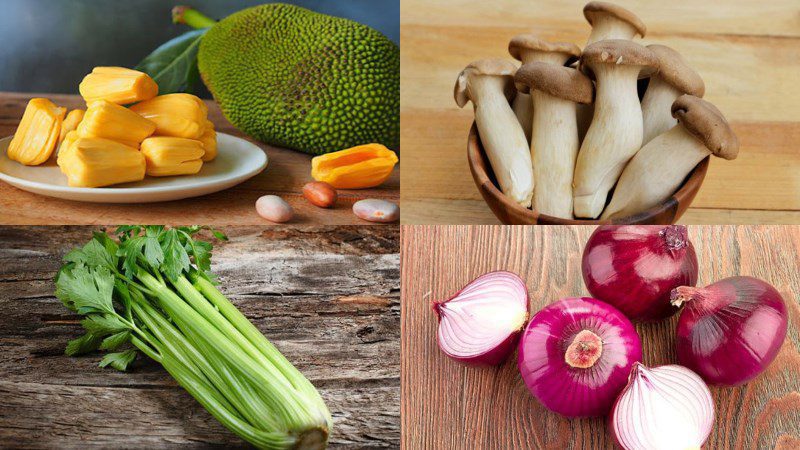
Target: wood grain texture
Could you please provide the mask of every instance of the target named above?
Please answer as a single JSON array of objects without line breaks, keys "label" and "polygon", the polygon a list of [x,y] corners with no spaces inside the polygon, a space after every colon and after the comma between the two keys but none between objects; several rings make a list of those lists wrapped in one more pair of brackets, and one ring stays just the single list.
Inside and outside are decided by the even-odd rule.
[{"label": "wood grain texture", "polygon": [[[217,131],[244,138],[268,152],[269,163],[265,171],[245,182],[227,190],[201,197],[167,202],[140,204],[96,204],[57,199],[28,193],[0,181],[0,224],[16,224],[37,225],[60,224],[161,223],[179,225],[201,223],[212,223],[216,225],[267,225],[272,224],[256,214],[255,201],[261,196],[269,194],[279,195],[291,205],[295,213],[293,224],[369,224],[352,214],[352,204],[364,198],[381,198],[397,203],[400,197],[399,186],[400,181],[399,166],[385,183],[377,188],[358,190],[340,190],[337,205],[332,209],[324,209],[313,206],[302,195],[302,186],[311,180],[311,156],[299,152],[271,146],[255,141],[234,128],[223,116],[215,102],[206,100],[209,110],[209,118],[215,125]],[[44,94],[0,92],[0,138],[14,134],[29,98],[41,96],[49,98],[57,104],[69,108],[86,108],[82,98],[76,95]]]},{"label": "wood grain texture", "polygon": [[[736,161],[712,159],[705,181],[682,222],[695,224],[693,210],[715,223],[736,223],[728,211],[800,211],[800,92],[796,80],[800,65],[800,3],[790,0],[771,2],[766,6],[744,0],[720,2],[672,1],[666,3],[642,0],[617,2],[636,12],[648,26],[648,33],[642,44],[659,43],[676,48],[706,81],[706,99],[722,109],[740,139],[741,149]],[[480,200],[480,195],[470,175],[466,156],[467,134],[473,117],[471,105],[459,110],[451,98],[456,76],[468,62],[485,57],[509,58],[506,44],[515,34],[532,32],[547,40],[573,42],[583,48],[590,29],[581,12],[585,0],[527,2],[519,0],[496,3],[454,0],[437,1],[407,0],[401,4],[401,136],[407,157],[402,182],[403,223],[496,223],[490,216],[476,217],[473,211],[450,207],[446,214],[430,210],[418,215],[415,203],[436,200]],[[778,216],[790,222],[791,214]]]},{"label": "wood grain texture", "polygon": [[[232,240],[215,245],[212,270],[219,275],[223,293],[317,386],[334,416],[333,448],[396,448],[399,444],[399,227],[342,227],[224,227]],[[76,358],[64,356],[65,343],[81,334],[78,316],[66,310],[53,295],[53,279],[64,253],[87,240],[95,227],[0,227],[0,448],[145,448],[244,447],[244,443],[218,423],[155,362],[140,356],[128,374],[98,367],[99,353]]]},{"label": "wood grain texture", "polygon": [[[614,448],[604,418],[570,420],[546,410],[528,391],[518,373],[515,354],[499,367],[469,368],[444,357],[436,343],[437,321],[429,302],[447,298],[477,276],[493,270],[511,270],[527,281],[533,312],[563,297],[589,295],[582,281],[580,255],[593,226],[528,227],[510,226],[402,226],[401,279],[403,284],[401,339],[402,448],[409,449],[461,449],[484,448],[589,449]],[[717,411],[715,424],[706,449],[740,449],[795,448],[800,439],[800,290],[800,262],[796,250],[800,244],[800,226],[693,226],[689,231],[700,262],[699,284],[704,285],[728,276],[745,273],[768,281],[780,291],[789,309],[789,333],[777,358],[759,378],[739,388],[711,388]],[[675,363],[674,341],[677,316],[665,321],[636,326],[643,343],[643,361],[649,365]]]}]

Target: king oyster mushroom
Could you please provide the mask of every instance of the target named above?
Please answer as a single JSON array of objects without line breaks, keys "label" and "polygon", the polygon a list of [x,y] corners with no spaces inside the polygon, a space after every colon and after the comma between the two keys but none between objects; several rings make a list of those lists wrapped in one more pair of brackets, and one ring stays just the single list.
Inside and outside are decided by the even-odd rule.
[{"label": "king oyster mushroom", "polygon": [[455,102],[462,108],[468,101],[472,101],[475,111],[475,120],[482,143],[502,192],[515,202],[526,208],[531,206],[534,183],[531,159],[526,137],[509,103],[515,92],[513,77],[517,69],[513,62],[501,59],[485,59],[471,62],[458,76],[454,90]]},{"label": "king oyster mushroom", "polygon": [[636,14],[624,8],[612,3],[593,1],[586,4],[583,11],[586,19],[593,27],[587,42],[587,46],[602,40],[615,39],[623,39],[630,40],[637,35],[644,37],[646,33],[646,26]]},{"label": "king oyster mushroom", "polygon": [[519,90],[530,95],[532,99],[534,110],[532,126],[531,151],[536,184],[533,199],[533,208],[543,214],[564,218],[572,218],[572,185],[575,163],[579,147],[578,133],[576,117],[576,103],[591,103],[593,96],[593,85],[590,79],[574,68],[540,62],[524,63],[515,76],[515,82]]},{"label": "king oyster mushroom", "polygon": [[[577,59],[580,55],[580,48],[571,43],[561,42],[550,42],[544,41],[531,34],[522,34],[513,37],[509,43],[508,50],[511,56],[525,64],[532,62],[544,62],[560,66],[572,59]],[[530,96],[524,93],[517,93],[513,103],[513,109],[525,133],[526,137],[530,142],[533,108]]]},{"label": "king oyster mushroom", "polygon": [[581,146],[576,163],[574,182],[574,215],[581,218],[596,218],[601,214],[609,191],[614,185],[627,162],[641,147],[643,131],[642,114],[637,91],[637,80],[640,75],[646,76],[656,71],[657,59],[651,50],[629,40],[603,40],[590,45],[583,52],[580,65],[581,70],[594,76],[596,83],[596,91],[593,119]]},{"label": "king oyster mushroom", "polygon": [[698,97],[690,95],[682,95],[672,104],[671,113],[678,120],[678,125],[659,135],[643,147],[626,166],[618,182],[610,203],[600,218],[611,219],[639,213],[664,201],[676,191],[682,182],[695,166],[710,154],[729,160],[735,159],[738,153],[739,144],[737,137],[720,111],[712,104]]},{"label": "king oyster mushroom", "polygon": [[656,56],[659,62],[659,71],[651,77],[642,101],[643,122],[644,126],[643,144],[647,144],[651,140],[665,131],[675,126],[677,122],[670,112],[671,105],[680,95],[687,94],[702,97],[705,89],[702,78],[689,66],[678,52],[666,46],[654,44],[647,46]]}]

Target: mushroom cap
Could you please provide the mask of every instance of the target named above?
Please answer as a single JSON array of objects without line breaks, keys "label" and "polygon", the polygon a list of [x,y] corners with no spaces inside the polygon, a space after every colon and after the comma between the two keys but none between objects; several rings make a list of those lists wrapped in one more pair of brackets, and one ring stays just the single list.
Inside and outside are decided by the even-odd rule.
[{"label": "mushroom cap", "polygon": [[647,46],[658,58],[659,66],[658,76],[666,82],[684,93],[700,97],[704,95],[705,89],[704,82],[697,72],[689,66],[680,54],[672,48],[662,45],[656,44],[652,44]]},{"label": "mushroom cap", "polygon": [[509,60],[498,58],[488,58],[474,61],[466,66],[459,74],[454,87],[454,99],[459,107],[463,107],[470,99],[468,86],[470,77],[478,75],[483,76],[489,76],[508,77],[509,82],[505,88],[505,95],[510,101],[515,96],[516,90],[513,84],[513,77],[517,69],[516,64]]},{"label": "mushroom cap", "polygon": [[525,63],[515,74],[515,83],[518,90],[525,93],[535,90],[541,91],[555,97],[578,103],[591,103],[593,99],[593,86],[592,81],[577,69],[540,62]]},{"label": "mushroom cap", "polygon": [[738,138],[721,112],[712,104],[696,96],[684,94],[675,101],[671,108],[672,114],[689,133],[703,143],[715,156],[730,160],[737,158],[739,147]]},{"label": "mushroom cap", "polygon": [[641,66],[640,78],[649,76],[658,71],[658,59],[654,52],[643,46],[630,40],[618,39],[611,39],[609,40],[602,40],[589,45],[583,50],[580,63],[580,69],[589,76],[593,76],[591,66],[598,64],[610,64],[634,66]]},{"label": "mushroom cap", "polygon": [[570,57],[576,58],[580,56],[581,52],[580,48],[576,45],[572,43],[562,42],[550,42],[542,40],[532,34],[522,34],[513,37],[509,43],[508,50],[511,56],[518,60],[522,61],[522,50],[528,50],[546,53],[562,53]]},{"label": "mushroom cap", "polygon": [[591,1],[585,5],[583,10],[586,20],[593,25],[595,19],[599,16],[606,15],[611,16],[628,23],[635,28],[640,36],[644,37],[647,31],[646,26],[638,16],[632,12],[622,7],[612,3],[595,1]]}]

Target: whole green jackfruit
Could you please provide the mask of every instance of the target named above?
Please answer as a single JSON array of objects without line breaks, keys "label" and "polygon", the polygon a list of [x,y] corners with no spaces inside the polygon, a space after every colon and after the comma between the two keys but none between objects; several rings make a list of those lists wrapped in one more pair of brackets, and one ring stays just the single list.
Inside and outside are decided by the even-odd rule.
[{"label": "whole green jackfruit", "polygon": [[265,4],[237,12],[213,25],[203,37],[198,51],[198,65],[202,78],[229,121],[239,129],[260,141],[313,154],[322,154],[376,141],[394,149],[399,148],[399,47],[378,31],[353,21],[317,13],[300,7],[284,4]]}]

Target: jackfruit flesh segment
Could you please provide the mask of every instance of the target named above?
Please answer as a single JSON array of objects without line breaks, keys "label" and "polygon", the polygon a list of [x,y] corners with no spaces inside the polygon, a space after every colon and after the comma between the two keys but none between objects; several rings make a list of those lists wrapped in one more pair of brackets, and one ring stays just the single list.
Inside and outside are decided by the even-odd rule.
[{"label": "jackfruit flesh segment", "polygon": [[79,86],[79,90],[87,105],[98,100],[105,100],[115,104],[123,105],[150,99],[158,95],[158,85],[150,76],[140,71],[119,67],[95,67],[91,73],[85,76]]},{"label": "jackfruit flesh segment", "polygon": [[200,159],[184,162],[177,165],[161,167],[155,167],[148,165],[146,171],[146,175],[156,177],[165,176],[190,175],[196,174],[201,170],[203,161]]},{"label": "jackfruit flesh segment", "polygon": [[141,152],[147,161],[147,175],[154,176],[164,176],[194,174],[198,172],[202,166],[202,158],[205,152],[201,141],[174,137],[152,137],[143,141],[141,145]]},{"label": "jackfruit flesh segment", "polygon": [[143,180],[145,175],[146,165],[144,156],[136,149],[111,140],[99,138],[78,138],[70,146],[62,161],[61,169],[67,176],[69,186],[80,187],[98,187]]},{"label": "jackfruit flesh segment", "polygon": [[90,104],[77,130],[81,138],[96,137],[117,141],[131,147],[138,147],[140,142],[155,132],[155,124],[127,108],[104,100],[100,100]]},{"label": "jackfruit flesh segment", "polygon": [[155,136],[167,136],[196,139],[203,135],[207,113],[207,107],[201,99],[191,94],[178,93],[159,96],[147,101],[131,106],[131,110],[150,120],[156,124]]},{"label": "jackfruit flesh segment", "polygon": [[77,131],[74,130],[67,133],[64,139],[61,143],[58,150],[57,157],[56,161],[62,172],[65,173],[64,167],[67,163],[68,160],[71,153],[71,148],[74,143],[79,137]]},{"label": "jackfruit flesh segment", "polygon": [[85,110],[80,109],[76,109],[69,112],[66,116],[62,122],[60,134],[58,140],[58,144],[61,144],[64,140],[67,134],[72,131],[77,129],[85,114]]},{"label": "jackfruit flesh segment", "polygon": [[52,155],[57,143],[66,109],[57,106],[47,99],[41,98],[34,98],[29,101],[16,132],[8,148],[7,154],[9,159],[17,161],[25,165],[38,165],[44,163]]},{"label": "jackfruit flesh segment", "polygon": [[213,125],[205,128],[205,133],[198,139],[203,143],[203,148],[205,152],[202,158],[203,161],[206,162],[212,161],[216,157],[217,153],[217,146],[216,133],[214,129]]}]

